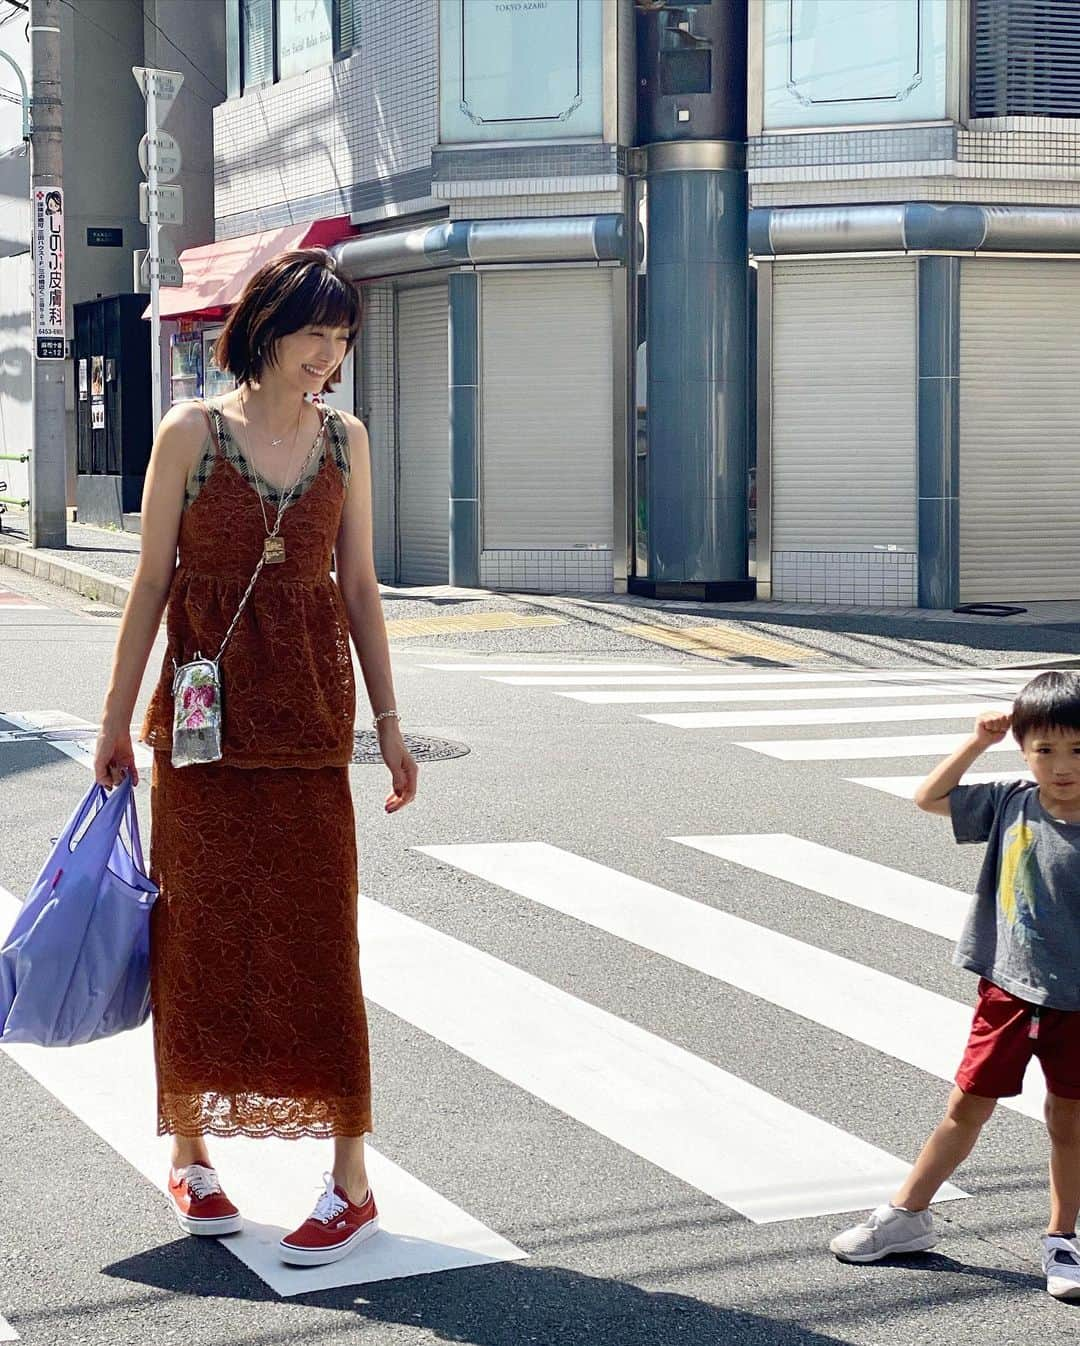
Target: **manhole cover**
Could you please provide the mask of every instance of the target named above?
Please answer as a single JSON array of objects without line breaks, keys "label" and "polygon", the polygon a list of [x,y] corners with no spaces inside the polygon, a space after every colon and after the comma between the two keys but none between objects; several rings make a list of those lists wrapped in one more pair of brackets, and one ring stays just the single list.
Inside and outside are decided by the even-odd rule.
[{"label": "manhole cover", "polygon": [[[465,744],[424,735],[404,734],[404,741],[411,754],[417,762],[445,761],[468,755],[471,750]],[[380,764],[382,760],[376,732],[368,730],[355,733],[352,761],[358,764]]]}]

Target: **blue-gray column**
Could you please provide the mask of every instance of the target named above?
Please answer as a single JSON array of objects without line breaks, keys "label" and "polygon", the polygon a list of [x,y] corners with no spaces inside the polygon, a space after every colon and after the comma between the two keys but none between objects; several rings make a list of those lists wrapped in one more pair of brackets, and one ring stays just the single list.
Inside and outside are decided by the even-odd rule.
[{"label": "blue-gray column", "polygon": [[[704,153],[702,166],[682,169],[674,165],[648,174],[648,275],[649,579],[657,583],[745,584],[747,577],[747,181],[741,165],[741,147],[716,142],[692,147]],[[715,146],[722,167],[710,168],[704,154]]]},{"label": "blue-gray column", "polygon": [[478,278],[476,272],[456,272],[449,276],[449,413],[450,431],[449,584],[466,587],[480,587],[479,473]]},{"label": "blue-gray column", "polygon": [[960,258],[937,256],[918,259],[918,601],[922,608],[953,608],[959,601],[959,398]]}]

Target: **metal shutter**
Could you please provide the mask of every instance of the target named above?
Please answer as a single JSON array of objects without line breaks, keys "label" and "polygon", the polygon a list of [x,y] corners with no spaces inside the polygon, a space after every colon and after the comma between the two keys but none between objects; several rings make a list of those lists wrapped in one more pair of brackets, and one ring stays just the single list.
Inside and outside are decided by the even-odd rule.
[{"label": "metal shutter", "polygon": [[882,544],[914,549],[917,536],[916,467],[916,289],[914,261],[774,263],[772,389],[773,499],[773,550],[866,550]]},{"label": "metal shutter", "polygon": [[446,283],[399,293],[397,303],[398,499],[399,580],[405,584],[445,584],[448,580],[449,522],[449,450],[448,293]]},{"label": "metal shutter", "polygon": [[1080,4],[1075,0],[974,0],[972,8],[971,73],[971,115],[976,118],[1027,115],[1080,117]]},{"label": "metal shutter", "polygon": [[607,270],[542,270],[486,275],[482,277],[482,411],[483,546],[488,549],[554,549],[588,545],[611,546],[613,533],[612,354],[611,272]]},{"label": "metal shutter", "polygon": [[960,594],[963,601],[1074,599],[1080,570],[1080,329],[1075,319],[1080,303],[1080,262],[979,259],[962,263],[960,383]]}]

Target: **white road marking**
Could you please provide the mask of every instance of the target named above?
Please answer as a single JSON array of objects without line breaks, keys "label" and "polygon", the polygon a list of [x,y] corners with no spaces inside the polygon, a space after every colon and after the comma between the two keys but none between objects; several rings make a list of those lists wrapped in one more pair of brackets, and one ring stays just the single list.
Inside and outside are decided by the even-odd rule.
[{"label": "white road marking", "polygon": [[988,708],[984,700],[941,704],[921,704],[862,707],[827,707],[799,709],[720,711],[648,714],[640,717],[649,721],[686,729],[800,726],[964,719],[971,718]]},{"label": "white road marking", "polygon": [[[245,1215],[245,1231],[222,1241],[223,1246],[282,1296],[524,1258],[529,1255],[368,1146],[367,1163],[380,1212],[381,1232],[337,1264],[321,1268],[287,1267],[277,1255],[277,1240],[309,1215],[320,1187],[318,1176],[329,1166],[327,1141],[232,1138],[220,1142],[221,1167],[227,1190]],[[8,1046],[0,1048],[156,1187],[167,1192],[168,1139],[155,1136],[156,1088],[149,1023],[139,1030],[73,1049]],[[0,931],[7,931],[22,905],[14,895],[0,887]]]},{"label": "white road marking", "polygon": [[[904,799],[912,799],[918,787],[925,778],[925,774],[912,776],[846,778],[851,782]],[[969,772],[964,775],[961,783],[965,785],[988,783],[1005,780],[1033,780],[1031,773],[1025,770],[1003,771]]]},{"label": "white road marking", "polygon": [[[970,1030],[972,1008],[867,966],[544,843],[505,843],[417,848],[478,877],[696,970],[951,1083]],[[1020,1099],[1002,1101],[1025,1115],[1041,1119],[1044,1093],[1036,1077]],[[759,1179],[768,1182],[766,1168]]]},{"label": "white road marking", "polygon": [[951,670],[933,671],[927,670],[879,671],[827,673],[734,673],[702,674],[675,667],[662,676],[651,673],[610,673],[606,671],[596,674],[554,675],[542,674],[493,676],[485,672],[485,680],[516,686],[576,686],[633,684],[638,685],[661,685],[676,682],[680,685],[726,686],[761,685],[783,688],[805,683],[809,685],[838,684],[933,682],[939,681],[1002,684],[1019,687],[1027,678],[993,672],[986,673]]},{"label": "white road marking", "polygon": [[15,1331],[4,1317],[0,1316],[0,1342],[14,1342],[20,1339],[18,1333]]},{"label": "white road marking", "polygon": [[956,685],[896,687],[877,686],[867,687],[834,687],[706,690],[691,688],[686,690],[663,688],[647,691],[628,690],[561,692],[556,695],[590,704],[631,704],[693,702],[732,703],[879,699],[926,698],[963,693],[967,695],[1010,699],[1008,689],[999,684]]},{"label": "white road marking", "polygon": [[[883,758],[902,758],[929,755],[946,756],[966,742],[967,734],[950,734],[905,735],[893,737],[871,737],[762,740],[740,742],[738,746],[772,758],[788,761],[832,761]],[[1000,743],[992,745],[985,751],[997,753],[1011,752],[1021,761],[1017,744],[1009,737]]]},{"label": "white road marking", "polygon": [[[92,770],[94,757],[96,736],[99,725],[59,710],[22,712],[0,711],[0,718],[15,726],[20,733],[0,736],[0,742],[37,741],[44,743]],[[133,726],[132,740],[136,765],[140,772],[147,772],[152,768],[153,752],[149,747],[137,741],[138,726]],[[83,731],[86,736],[67,739],[52,736],[62,734],[66,731]],[[27,739],[27,732],[35,737]]]},{"label": "white road marking", "polygon": [[967,893],[796,836],[764,834],[672,837],[673,841],[844,903],[953,941],[957,940],[973,898]]},{"label": "white road marking", "polygon": [[365,982],[369,995],[386,1009],[618,1144],[758,1223],[861,1209],[879,1202],[909,1168],[897,1158],[783,1101],[671,1043],[489,955],[377,903],[361,899],[360,927],[366,953]]},{"label": "white road marking", "polygon": [[[586,662],[555,664],[547,664],[532,662],[497,663],[478,660],[470,663],[437,664],[425,663],[418,666],[439,671],[456,672],[478,672],[483,674],[506,672],[526,672],[552,674],[637,672],[635,673],[662,673],[684,666],[677,663],[637,663],[633,662],[599,663],[594,664]],[[701,666],[695,663],[689,666],[695,668]]]}]

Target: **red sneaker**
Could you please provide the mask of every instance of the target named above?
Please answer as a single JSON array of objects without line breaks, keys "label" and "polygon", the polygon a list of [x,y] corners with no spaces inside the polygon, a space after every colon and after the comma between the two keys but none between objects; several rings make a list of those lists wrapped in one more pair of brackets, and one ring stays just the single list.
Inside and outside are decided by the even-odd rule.
[{"label": "red sneaker", "polygon": [[199,1164],[192,1164],[180,1170],[170,1169],[169,1192],[179,1224],[189,1234],[199,1236],[216,1236],[239,1232],[243,1226],[243,1220],[237,1208],[224,1193],[214,1168]]},{"label": "red sneaker", "polygon": [[280,1241],[279,1248],[284,1262],[298,1266],[318,1266],[335,1262],[346,1256],[351,1249],[376,1233],[379,1227],[378,1213],[370,1188],[362,1204],[357,1205],[351,1202],[342,1188],[335,1186],[332,1174],[324,1174],[325,1189],[319,1198],[312,1216],[300,1227]]}]

